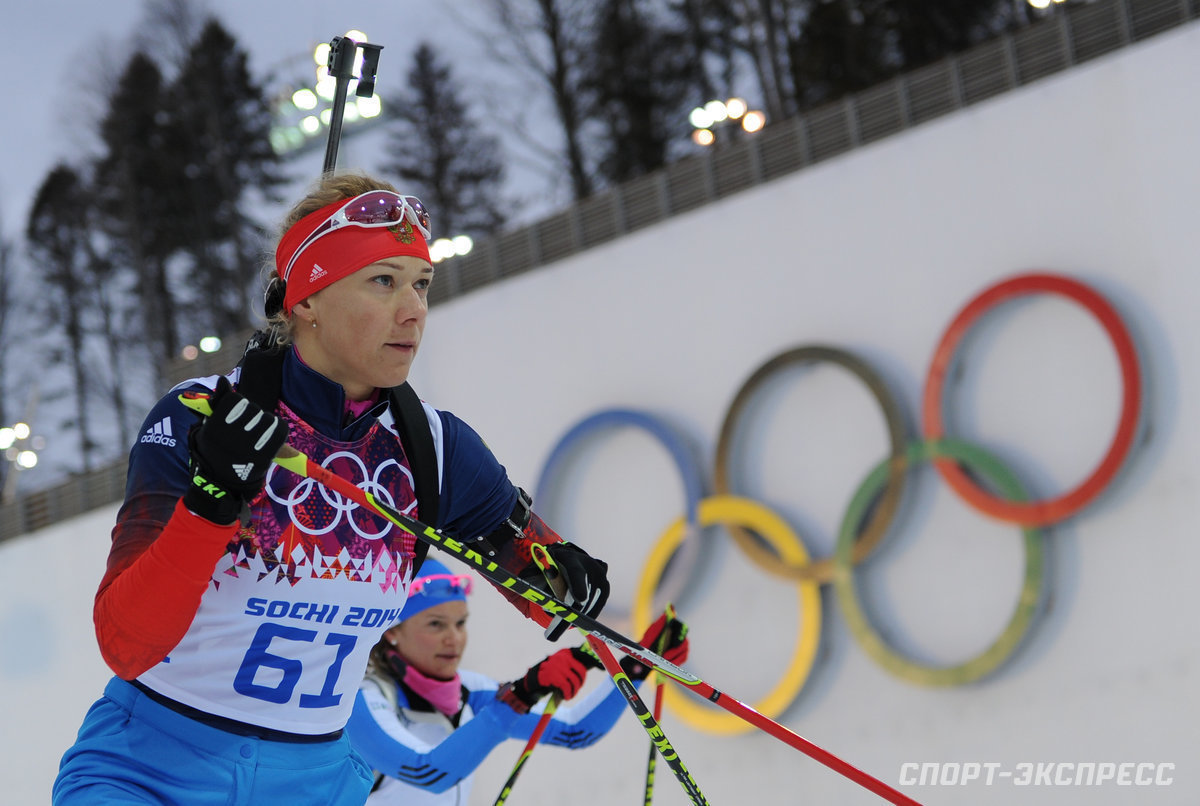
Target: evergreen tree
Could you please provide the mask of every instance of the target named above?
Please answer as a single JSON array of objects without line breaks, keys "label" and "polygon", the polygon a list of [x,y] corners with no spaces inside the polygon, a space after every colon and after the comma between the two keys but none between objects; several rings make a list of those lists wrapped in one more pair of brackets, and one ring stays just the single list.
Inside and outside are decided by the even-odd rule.
[{"label": "evergreen tree", "polygon": [[45,311],[55,326],[61,327],[66,343],[66,357],[74,383],[75,417],[73,424],[79,434],[79,455],[84,473],[92,468],[92,454],[95,447],[89,415],[89,377],[86,350],[87,323],[86,319],[93,283],[89,276],[84,243],[89,237],[85,222],[76,213],[87,194],[77,173],[61,163],[54,168],[40,186],[32,206],[26,231],[29,252],[52,292]]},{"label": "evergreen tree", "polygon": [[888,11],[888,25],[896,32],[899,55],[902,69],[913,69],[961,51],[1017,25],[1019,13],[1009,0],[890,0]]},{"label": "evergreen tree", "polygon": [[799,36],[790,41],[791,82],[794,89],[794,102],[800,111],[876,84],[895,74],[901,66],[889,20],[888,0],[819,0],[813,6]]},{"label": "evergreen tree", "polygon": [[420,197],[430,211],[436,236],[452,237],[459,234],[484,235],[496,232],[505,222],[505,202],[501,195],[503,170],[497,138],[482,133],[470,116],[449,66],[441,61],[428,43],[421,43],[415,51],[406,83],[407,90],[388,105],[397,112],[389,143],[392,159],[382,170],[400,177],[402,191]]},{"label": "evergreen tree", "polygon": [[203,27],[169,93],[170,120],[164,131],[181,163],[172,206],[182,212],[181,247],[193,263],[188,279],[202,301],[198,313],[207,318],[196,326],[225,336],[250,326],[248,292],[257,285],[257,259],[263,248],[264,231],[244,204],[248,191],[253,188],[271,199],[282,180],[278,157],[270,145],[271,112],[262,90],[250,77],[246,53],[217,21],[211,20]]},{"label": "evergreen tree", "polygon": [[597,21],[585,83],[594,91],[595,106],[591,113],[603,125],[599,171],[609,183],[617,183],[649,173],[666,164],[672,144],[683,143],[687,130],[687,110],[694,106],[696,97],[702,97],[703,85],[694,71],[695,63],[685,46],[686,32],[672,28],[642,0],[604,0],[596,5]]},{"label": "evergreen tree", "polygon": [[150,362],[161,372],[168,361],[178,354],[178,308],[168,274],[168,259],[178,247],[185,230],[178,200],[183,163],[178,154],[169,151],[170,140],[167,136],[164,83],[157,65],[142,53],[135,53],[123,72],[99,130],[105,151],[95,166],[94,177],[98,224],[108,236],[105,256],[115,264],[129,267],[137,277],[138,308],[132,313],[149,352]]}]

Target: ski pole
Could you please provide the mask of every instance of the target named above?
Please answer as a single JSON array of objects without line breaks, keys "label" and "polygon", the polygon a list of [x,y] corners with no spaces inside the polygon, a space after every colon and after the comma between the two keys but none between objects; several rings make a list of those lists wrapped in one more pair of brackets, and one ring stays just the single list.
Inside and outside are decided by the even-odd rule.
[{"label": "ski pole", "polygon": [[[696,806],[707,806],[707,802],[695,781],[657,722],[657,718],[646,707],[632,682],[607,647],[577,625],[577,629],[586,637],[593,654],[598,658],[650,738],[652,747],[657,747],[691,801]],[[553,592],[561,599],[570,600],[565,592],[562,575],[545,545],[535,544],[530,547],[532,559],[542,571]]]},{"label": "ski pole", "polygon": [[536,746],[549,723],[560,701],[560,697],[557,692],[550,697],[540,718],[508,778],[502,788],[493,806],[502,806],[506,801],[519,774]]},{"label": "ski pole", "polygon": [[[540,606],[545,612],[589,633],[589,642],[594,648],[597,642],[620,651],[690,689],[699,696],[726,710],[892,803],[902,806],[921,806],[918,802],[711,685],[597,620],[572,609],[555,597],[521,579],[472,547],[396,510],[341,476],[314,462],[305,454],[285,443],[274,459],[275,463],[304,478],[310,478],[380,516],[407,532],[464,562],[494,585]],[[211,414],[210,393],[186,390],[178,398],[184,405],[205,417]],[[630,683],[629,690],[636,694]]]},{"label": "ski pole", "polygon": [[[650,806],[653,798],[654,775],[657,756],[657,748],[652,740],[650,745],[647,763],[644,793],[644,806]],[[665,678],[655,671],[655,696],[653,710],[653,715],[656,722],[661,719]],[[665,629],[658,639],[654,648],[660,655],[664,649],[667,636]],[[672,603],[668,603],[664,611],[669,621],[675,618],[675,611]]]},{"label": "ski pole", "polygon": [[[561,701],[560,693],[556,691],[548,700],[541,716],[508,778],[502,788],[493,806],[501,806],[505,803],[518,776],[537,744]],[[560,579],[548,580],[552,590],[558,598],[562,599],[566,595],[564,583]]]}]

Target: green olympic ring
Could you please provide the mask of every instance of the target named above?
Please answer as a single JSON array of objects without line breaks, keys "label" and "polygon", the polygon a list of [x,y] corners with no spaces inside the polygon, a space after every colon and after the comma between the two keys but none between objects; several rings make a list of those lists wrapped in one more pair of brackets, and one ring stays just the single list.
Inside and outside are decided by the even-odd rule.
[{"label": "green olympic ring", "polygon": [[962,685],[983,678],[1011,657],[1032,626],[1044,588],[1044,535],[1038,527],[1022,527],[1025,551],[1024,579],[1012,617],[1000,636],[980,654],[959,664],[947,667],[925,665],[906,658],[892,648],[872,625],[860,602],[854,573],[852,553],[858,526],[870,505],[899,465],[900,472],[915,463],[940,458],[952,458],[991,483],[1009,501],[1026,501],[1028,496],[1019,481],[998,459],[981,448],[956,440],[949,440],[910,443],[902,459],[885,459],[873,469],[854,495],[842,521],[834,556],[836,570],[834,581],[837,597],[854,638],[877,663],[898,677],[920,685],[935,686]]}]

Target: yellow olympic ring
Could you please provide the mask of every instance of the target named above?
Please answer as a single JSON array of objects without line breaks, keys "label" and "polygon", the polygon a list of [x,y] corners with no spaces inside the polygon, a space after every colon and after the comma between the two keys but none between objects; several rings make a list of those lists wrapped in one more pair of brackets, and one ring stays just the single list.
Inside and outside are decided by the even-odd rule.
[{"label": "yellow olympic ring", "polygon": [[[746,526],[769,543],[784,563],[791,567],[802,567],[809,563],[810,557],[801,540],[782,518],[758,502],[734,496],[712,496],[701,500],[698,513],[698,524],[703,527],[719,524]],[[795,581],[799,594],[799,630],[793,659],[776,687],[752,707],[769,718],[775,718],[792,703],[808,679],[815,661],[821,632],[822,610],[819,583],[809,579],[799,579]],[[687,521],[682,517],[668,526],[650,552],[638,581],[632,612],[634,628],[640,634],[649,625],[654,592],[670,558],[687,533]],[[664,688],[664,705],[686,723],[700,730],[719,735],[730,735],[751,731],[752,725],[733,714],[718,711],[693,702],[672,687]]]}]

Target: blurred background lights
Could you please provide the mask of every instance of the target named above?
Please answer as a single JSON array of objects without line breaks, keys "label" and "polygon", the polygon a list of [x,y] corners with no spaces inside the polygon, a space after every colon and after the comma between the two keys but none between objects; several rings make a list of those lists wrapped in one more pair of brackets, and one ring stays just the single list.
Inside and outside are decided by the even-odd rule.
[{"label": "blurred background lights", "polygon": [[310,88],[303,88],[295,91],[292,96],[292,102],[295,107],[302,110],[312,110],[317,106],[318,100],[317,96]]},{"label": "blurred background lights", "polygon": [[430,246],[430,254],[432,262],[437,263],[454,256],[460,256],[468,254],[473,249],[473,241],[468,235],[459,235],[452,238],[437,238]]},{"label": "blurred background lights", "polygon": [[753,133],[763,129],[766,121],[765,114],[759,110],[751,110],[744,98],[732,97],[725,101],[712,100],[701,106],[694,108],[689,115],[689,121],[693,128],[691,138],[695,144],[705,147],[715,144],[721,131],[736,121],[740,121],[740,128],[747,133]]},{"label": "blurred background lights", "polygon": [[729,116],[727,108],[724,102],[718,100],[714,100],[707,103],[704,108],[705,112],[709,115],[710,120],[714,123],[718,123],[726,120]]},{"label": "blurred background lights", "polygon": [[220,338],[215,336],[206,336],[199,341],[199,349],[204,352],[211,353],[218,351],[220,348],[222,343]]},{"label": "blurred background lights", "polygon": [[[11,463],[19,470],[29,469],[35,467],[38,461],[37,451],[44,449],[47,441],[41,436],[32,436],[32,430],[26,422],[18,422],[10,426],[0,427],[0,457]],[[12,479],[5,483],[6,491],[11,492]]]},{"label": "blurred background lights", "polygon": [[372,118],[378,116],[382,110],[381,100],[377,94],[369,98],[355,98],[355,104],[359,115],[364,118]]},{"label": "blurred background lights", "polygon": [[323,100],[330,101],[334,98],[336,91],[336,79],[327,74],[317,79],[315,90],[316,94]]},{"label": "blurred background lights", "polygon": [[748,111],[742,119],[742,128],[749,133],[758,132],[765,124],[765,114],[759,111]]},{"label": "blurred background lights", "polygon": [[[270,142],[276,153],[281,154],[319,147],[319,137],[330,124],[332,117],[331,109],[337,93],[337,79],[329,74],[330,43],[324,41],[313,48],[311,56],[315,67],[306,87],[304,80],[289,79],[290,86],[278,90],[274,104],[274,120],[270,134]],[[352,78],[347,83],[343,120],[345,135],[364,129],[365,125],[384,122],[381,99],[376,95],[368,98],[359,98],[356,93],[364,59],[362,49],[356,47]],[[358,45],[368,42],[368,36],[360,30],[353,29],[345,33],[344,38]],[[307,64],[307,56],[300,57]]]}]

